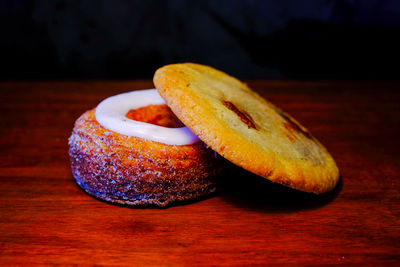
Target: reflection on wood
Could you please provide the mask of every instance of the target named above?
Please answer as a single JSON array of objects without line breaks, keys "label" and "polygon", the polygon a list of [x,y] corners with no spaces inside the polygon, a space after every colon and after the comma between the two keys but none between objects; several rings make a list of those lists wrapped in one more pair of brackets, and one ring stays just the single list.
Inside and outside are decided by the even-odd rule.
[{"label": "reflection on wood", "polygon": [[112,205],[96,200],[82,192],[74,183],[69,164],[67,140],[76,118],[108,96],[126,91],[153,87],[150,81],[129,82],[0,82],[0,107],[1,111],[0,130],[0,265],[54,264],[181,265],[235,265],[244,266],[252,264],[348,264],[395,265],[400,263],[400,164],[400,138],[400,83],[368,82],[311,82],[257,81],[249,82],[250,86],[302,123],[327,147],[337,162],[342,176],[341,184],[332,192],[324,195],[305,194],[270,182],[232,166],[225,173],[220,192],[209,198],[166,208],[135,209]]}]

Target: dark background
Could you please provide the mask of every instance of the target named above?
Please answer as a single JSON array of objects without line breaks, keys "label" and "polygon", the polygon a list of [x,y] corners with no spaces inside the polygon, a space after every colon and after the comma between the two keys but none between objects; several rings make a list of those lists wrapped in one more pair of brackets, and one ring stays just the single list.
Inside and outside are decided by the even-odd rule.
[{"label": "dark background", "polygon": [[313,0],[305,1],[293,0],[257,1],[253,0],[209,1],[157,0],[125,1],[121,0],[79,1],[0,0],[0,60],[1,64],[0,80],[25,79],[120,79],[151,78],[155,70],[165,64],[190,61],[211,65],[241,78],[252,79],[262,78],[271,79],[399,79],[400,0]]}]

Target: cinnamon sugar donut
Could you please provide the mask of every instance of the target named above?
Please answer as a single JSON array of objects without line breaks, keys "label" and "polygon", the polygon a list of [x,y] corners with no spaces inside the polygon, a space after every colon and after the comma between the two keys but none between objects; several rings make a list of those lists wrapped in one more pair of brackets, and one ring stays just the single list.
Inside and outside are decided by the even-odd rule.
[{"label": "cinnamon sugar donut", "polygon": [[[126,205],[141,205],[154,204],[160,206],[166,206],[169,202],[192,199],[208,195],[216,190],[218,175],[221,169],[219,161],[214,151],[210,150],[187,128],[179,121],[164,103],[155,90],[143,90],[117,96],[122,101],[127,102],[113,107],[113,101],[108,107],[109,101],[101,102],[97,108],[86,112],[76,121],[72,134],[69,140],[69,153],[71,158],[72,172],[77,184],[90,195],[103,200]],[[135,109],[125,110],[129,104],[129,97],[135,100],[138,104],[139,93],[151,95],[137,105],[131,101],[132,105]],[[101,114],[105,109],[107,114]]]}]

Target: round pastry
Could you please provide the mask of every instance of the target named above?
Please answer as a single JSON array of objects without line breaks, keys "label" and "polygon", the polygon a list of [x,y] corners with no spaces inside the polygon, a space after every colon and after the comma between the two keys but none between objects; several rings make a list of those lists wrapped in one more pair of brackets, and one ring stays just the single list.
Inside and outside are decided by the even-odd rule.
[{"label": "round pastry", "polygon": [[247,85],[224,73],[208,66],[190,63],[166,65],[155,72],[154,83],[158,91],[177,117],[215,151],[233,163],[245,169],[270,180],[297,189],[308,192],[323,193],[333,189],[339,180],[339,171],[334,160],[328,152],[309,131],[288,114],[284,112],[251,90]]},{"label": "round pastry", "polygon": [[207,148],[203,142],[178,120],[158,94],[156,89],[130,92],[111,97],[100,103],[97,107],[84,113],[76,122],[69,142],[72,171],[78,185],[89,194],[100,199],[121,204],[134,205],[155,204],[159,206],[164,206],[173,201],[192,199],[208,195],[216,190],[218,175],[221,169],[219,161],[214,151]]}]

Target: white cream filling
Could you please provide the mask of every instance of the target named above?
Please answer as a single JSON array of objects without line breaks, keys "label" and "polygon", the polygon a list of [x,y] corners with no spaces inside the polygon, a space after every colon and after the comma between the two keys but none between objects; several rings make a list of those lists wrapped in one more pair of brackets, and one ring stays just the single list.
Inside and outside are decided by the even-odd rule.
[{"label": "white cream filling", "polygon": [[195,143],[201,140],[187,127],[175,128],[169,128],[129,119],[126,116],[129,110],[144,107],[150,105],[166,104],[165,102],[158,93],[156,89],[148,89],[119,94],[119,95],[112,96],[104,100],[97,106],[95,114],[96,119],[104,128],[124,135],[137,137],[166,144],[171,145],[187,145]]}]

